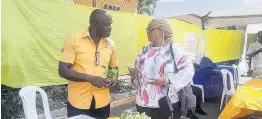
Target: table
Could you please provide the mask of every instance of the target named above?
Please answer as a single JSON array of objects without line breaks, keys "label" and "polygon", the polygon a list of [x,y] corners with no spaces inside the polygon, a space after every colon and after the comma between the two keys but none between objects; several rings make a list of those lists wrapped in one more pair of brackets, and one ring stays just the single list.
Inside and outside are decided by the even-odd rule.
[{"label": "table", "polygon": [[[193,78],[193,80],[194,84],[198,84],[203,85],[204,89],[204,92],[205,98],[213,97],[217,97],[222,95],[223,89],[223,78],[221,72],[222,69],[226,69],[229,70],[234,76],[234,71],[232,66],[220,65],[218,65],[217,68],[210,72],[204,72],[199,69],[195,69],[195,74]],[[229,86],[229,83],[228,84]]]},{"label": "table", "polygon": [[246,116],[253,113],[253,110],[258,111],[262,111],[262,79],[258,79],[254,78],[253,79],[246,83],[241,86],[233,96],[224,109],[220,115],[218,119],[233,119]]}]

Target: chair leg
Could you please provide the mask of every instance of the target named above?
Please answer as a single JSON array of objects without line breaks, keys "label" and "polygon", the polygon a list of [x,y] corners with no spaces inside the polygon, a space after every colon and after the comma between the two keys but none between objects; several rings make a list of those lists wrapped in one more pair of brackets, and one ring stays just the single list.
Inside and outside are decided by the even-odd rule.
[{"label": "chair leg", "polygon": [[225,99],[226,97],[225,104],[226,105],[228,103],[229,97],[227,94],[226,96]]},{"label": "chair leg", "polygon": [[204,104],[204,90],[202,88],[202,101]]},{"label": "chair leg", "polygon": [[224,97],[225,95],[223,90],[221,101],[220,108],[221,111],[222,109],[222,108],[224,100]]}]

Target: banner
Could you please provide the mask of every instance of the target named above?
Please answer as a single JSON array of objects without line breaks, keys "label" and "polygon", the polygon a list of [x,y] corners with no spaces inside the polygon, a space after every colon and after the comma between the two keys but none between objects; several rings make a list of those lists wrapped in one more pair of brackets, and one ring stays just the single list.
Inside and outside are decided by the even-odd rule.
[{"label": "banner", "polygon": [[[95,9],[86,6],[76,5],[54,0],[2,0],[2,38],[1,42],[2,50],[2,65],[1,63],[2,72],[1,83],[10,87],[19,88],[30,85],[44,86],[66,84],[67,81],[59,77],[57,70],[58,70],[58,58],[61,53],[61,50],[67,37],[74,33],[87,29],[89,24],[89,15]],[[148,44],[146,29],[152,17],[143,16],[132,13],[117,12],[109,11],[113,19],[113,26],[111,38],[115,42],[120,61],[120,74],[127,74],[128,72],[125,65],[133,63],[135,57],[143,46]],[[193,32],[197,34],[198,39],[202,38],[201,33],[201,29],[197,26],[176,20],[167,20],[173,28],[175,41],[183,45],[184,45],[184,41],[185,33],[189,32]],[[239,44],[236,36],[234,42],[225,42],[229,44],[217,45],[220,46],[227,45],[231,54],[225,53],[222,58],[216,57],[220,54],[216,49],[214,53],[211,49],[208,52],[209,56],[216,61],[220,60],[233,59],[238,57],[238,55],[230,56],[233,54],[240,54],[240,50],[234,48],[229,46],[233,43]],[[208,41],[212,41],[208,46],[210,49],[212,45],[215,45],[213,39],[215,35],[208,35]],[[227,36],[228,40],[230,40],[232,36]],[[217,30],[216,34],[221,34]],[[208,34],[214,34],[209,31]]]},{"label": "banner", "polygon": [[240,56],[241,58],[244,42],[244,37],[245,31],[237,30],[221,30],[213,29],[211,30],[207,30],[206,33],[206,49],[207,57],[211,58],[213,62],[219,62],[231,60],[240,59]]}]

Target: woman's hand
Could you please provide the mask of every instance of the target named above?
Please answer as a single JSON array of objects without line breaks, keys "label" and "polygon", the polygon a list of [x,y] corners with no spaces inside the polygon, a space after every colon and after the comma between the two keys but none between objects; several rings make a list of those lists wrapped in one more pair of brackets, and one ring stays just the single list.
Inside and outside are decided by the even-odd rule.
[{"label": "woman's hand", "polygon": [[135,79],[141,77],[141,73],[140,69],[134,68],[132,68],[128,67],[129,73],[130,71],[131,78],[131,82],[134,82]]},{"label": "woman's hand", "polygon": [[160,77],[156,79],[153,80],[155,81],[150,82],[153,84],[157,86],[160,86],[165,85],[169,82],[168,81],[165,77],[160,71],[159,73]]}]

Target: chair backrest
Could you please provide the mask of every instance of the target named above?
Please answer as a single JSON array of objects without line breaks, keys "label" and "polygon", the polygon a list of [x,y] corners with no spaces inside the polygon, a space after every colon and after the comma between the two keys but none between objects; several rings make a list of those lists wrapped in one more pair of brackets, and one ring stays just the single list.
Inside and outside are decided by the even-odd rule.
[{"label": "chair backrest", "polygon": [[190,82],[191,85],[194,85],[194,83],[192,79]]},{"label": "chair backrest", "polygon": [[[224,89],[226,92],[226,93],[232,90],[235,90],[234,81],[233,80],[233,76],[231,72],[225,69],[222,69],[221,72],[223,76],[223,83]],[[229,83],[230,89],[229,91],[228,87],[228,75],[229,77],[229,82],[230,84]]]},{"label": "chair backrest", "polygon": [[232,66],[234,71],[234,80],[236,88],[238,87],[236,86],[238,86],[241,75],[240,76],[240,71],[237,65],[233,64]]},{"label": "chair backrest", "polygon": [[29,86],[22,88],[19,92],[19,94],[22,100],[23,106],[24,111],[26,119],[38,119],[36,107],[36,92],[39,92],[42,98],[44,110],[46,119],[52,119],[51,116],[49,108],[48,100],[47,95],[44,90],[39,87],[35,86]]}]

